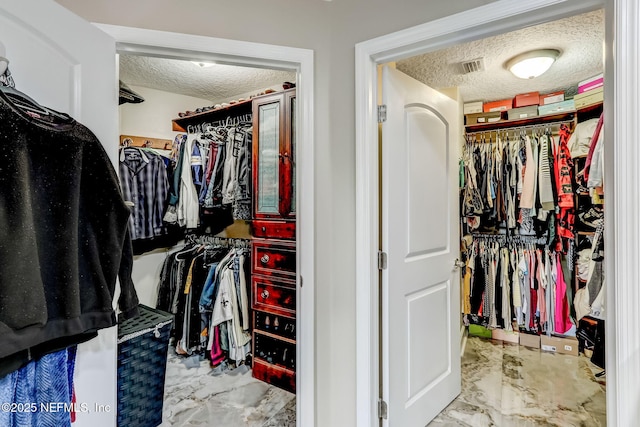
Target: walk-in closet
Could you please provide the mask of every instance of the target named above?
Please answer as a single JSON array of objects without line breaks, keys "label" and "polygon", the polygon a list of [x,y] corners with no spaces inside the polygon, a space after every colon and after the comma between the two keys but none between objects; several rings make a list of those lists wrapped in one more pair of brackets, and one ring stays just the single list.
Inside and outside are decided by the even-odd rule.
[{"label": "walk-in closet", "polygon": [[[431,424],[435,425],[519,425],[525,423],[552,425],[605,425],[604,323],[606,316],[604,255],[604,200],[603,145],[607,143],[603,115],[603,71],[604,10],[595,11],[398,61],[395,68],[459,101],[461,118],[459,171],[460,239],[460,308],[465,347],[462,361],[462,394]],[[518,77],[514,62],[542,56],[552,65],[544,75],[534,75],[532,64],[524,65],[525,74]],[[469,411],[470,405],[478,409],[474,415]]]},{"label": "walk-in closet", "polygon": [[[204,60],[186,61],[155,57],[120,55],[120,177],[125,199],[131,202],[133,212],[129,222],[134,253],[133,280],[141,302],[150,313],[170,320],[161,332],[166,335],[166,360],[157,360],[156,370],[163,379],[161,426],[215,425],[220,426],[294,426],[296,421],[296,191],[295,174],[296,72],[217,64]],[[119,384],[130,381],[124,368],[119,374]]]}]

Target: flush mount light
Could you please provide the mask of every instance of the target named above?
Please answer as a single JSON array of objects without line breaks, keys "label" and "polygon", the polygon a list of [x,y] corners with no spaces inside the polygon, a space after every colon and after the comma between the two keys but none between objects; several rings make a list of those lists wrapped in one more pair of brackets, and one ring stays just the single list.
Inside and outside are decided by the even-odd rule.
[{"label": "flush mount light", "polygon": [[556,49],[539,49],[520,54],[512,58],[506,62],[505,67],[517,77],[524,79],[531,79],[539,76],[546,72],[560,55],[560,51]]}]

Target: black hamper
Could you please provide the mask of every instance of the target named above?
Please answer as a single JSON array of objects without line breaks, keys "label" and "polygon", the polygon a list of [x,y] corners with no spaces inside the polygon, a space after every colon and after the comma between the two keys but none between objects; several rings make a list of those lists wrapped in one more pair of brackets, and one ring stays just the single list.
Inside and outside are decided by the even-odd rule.
[{"label": "black hamper", "polygon": [[155,427],[162,423],[162,415],[165,375],[170,331],[174,315],[140,304],[138,317],[119,323],[118,330],[117,401],[117,425],[121,427]]}]

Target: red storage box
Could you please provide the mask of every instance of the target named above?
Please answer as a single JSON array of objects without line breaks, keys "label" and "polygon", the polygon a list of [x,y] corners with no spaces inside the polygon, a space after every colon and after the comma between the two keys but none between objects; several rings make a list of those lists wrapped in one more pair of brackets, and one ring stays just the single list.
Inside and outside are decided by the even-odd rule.
[{"label": "red storage box", "polygon": [[516,95],[513,101],[513,107],[516,108],[535,105],[539,105],[539,92],[535,91],[537,92],[532,92],[520,94]]},{"label": "red storage box", "polygon": [[504,100],[501,100],[483,103],[483,111],[488,112],[505,111],[512,108],[512,99],[508,99]]}]

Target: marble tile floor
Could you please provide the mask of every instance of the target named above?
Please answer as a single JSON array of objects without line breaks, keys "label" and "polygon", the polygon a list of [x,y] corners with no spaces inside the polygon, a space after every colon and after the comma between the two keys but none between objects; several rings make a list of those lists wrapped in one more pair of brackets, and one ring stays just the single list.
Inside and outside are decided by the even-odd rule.
[{"label": "marble tile floor", "polygon": [[[208,362],[189,360],[179,357],[170,348],[167,364],[163,410],[163,421],[160,427],[189,427],[196,426],[219,427],[295,427],[296,413],[295,395],[253,378],[250,369],[243,367],[214,376]],[[193,366],[187,369],[187,365]]]},{"label": "marble tile floor", "polygon": [[428,427],[453,426],[485,427],[493,426],[518,427],[559,426],[563,427],[576,426],[586,427],[606,425],[605,376],[597,378],[593,375],[601,370],[582,354],[578,356],[555,354],[507,343],[475,337],[468,337],[462,361],[462,392],[451,404],[430,423]]}]

